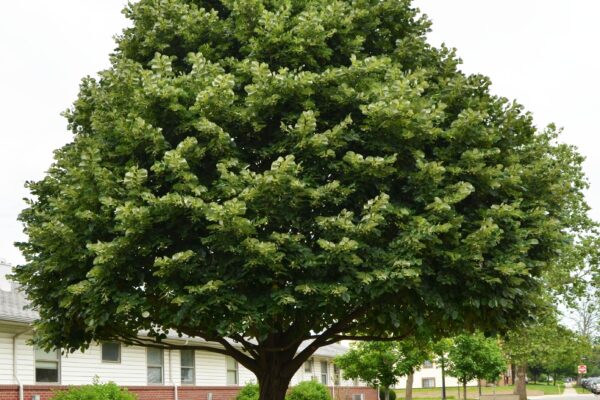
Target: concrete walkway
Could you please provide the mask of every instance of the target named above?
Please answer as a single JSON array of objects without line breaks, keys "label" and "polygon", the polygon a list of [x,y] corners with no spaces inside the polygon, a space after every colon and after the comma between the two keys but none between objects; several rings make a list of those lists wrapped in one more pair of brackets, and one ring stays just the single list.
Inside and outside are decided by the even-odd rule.
[{"label": "concrete walkway", "polygon": [[565,388],[562,395],[565,396],[578,396],[578,394],[575,389],[571,386],[567,386],[569,387],[565,387]]},{"label": "concrete walkway", "polygon": [[594,400],[596,396],[590,393],[586,394],[578,394],[574,388],[570,385],[566,386],[562,394],[563,395],[555,395],[533,396],[528,396],[528,400],[538,400],[536,399],[543,400]]}]

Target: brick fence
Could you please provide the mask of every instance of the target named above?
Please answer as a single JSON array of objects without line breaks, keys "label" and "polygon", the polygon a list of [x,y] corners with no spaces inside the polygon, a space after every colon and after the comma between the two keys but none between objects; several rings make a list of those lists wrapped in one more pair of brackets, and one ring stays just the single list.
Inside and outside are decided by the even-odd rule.
[{"label": "brick fence", "polygon": [[[219,387],[215,386],[211,387],[180,386],[177,388],[178,394],[178,400],[208,400],[211,393],[212,395],[212,400],[233,400],[242,387]],[[131,392],[136,394],[139,400],[175,400],[174,389],[172,386],[128,386],[127,389]],[[376,390],[365,387],[335,387],[335,400],[353,400],[352,396],[356,394],[362,394],[362,400],[377,400]],[[34,395],[39,395],[40,400],[50,400],[54,391],[67,389],[70,386],[42,385],[24,385],[24,400],[32,400]],[[0,385],[0,400],[19,400],[19,389],[17,385]]]}]

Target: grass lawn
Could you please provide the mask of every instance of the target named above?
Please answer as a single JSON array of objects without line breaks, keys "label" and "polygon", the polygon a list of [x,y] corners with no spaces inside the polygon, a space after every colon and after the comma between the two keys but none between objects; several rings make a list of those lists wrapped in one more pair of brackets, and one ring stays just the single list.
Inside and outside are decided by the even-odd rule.
[{"label": "grass lawn", "polygon": [[[562,394],[564,387],[562,383],[557,385],[557,386],[545,384],[534,384],[532,383],[527,385],[527,391],[528,395],[533,396],[557,394]],[[437,400],[441,399],[441,389],[440,387],[432,389],[413,389],[413,398],[420,400]],[[512,394],[514,389],[514,385],[510,385],[506,386],[488,387],[482,387],[482,394]],[[459,388],[455,387],[446,387],[447,399],[462,399],[462,387]],[[478,399],[479,396],[477,387],[467,387],[467,399]],[[404,399],[405,394],[405,390],[401,389],[396,390],[397,399]],[[459,395],[459,389],[460,391],[460,398]]]},{"label": "grass lawn", "polygon": [[592,393],[589,390],[579,385],[574,385],[573,387],[579,395],[580,394],[587,394]]}]

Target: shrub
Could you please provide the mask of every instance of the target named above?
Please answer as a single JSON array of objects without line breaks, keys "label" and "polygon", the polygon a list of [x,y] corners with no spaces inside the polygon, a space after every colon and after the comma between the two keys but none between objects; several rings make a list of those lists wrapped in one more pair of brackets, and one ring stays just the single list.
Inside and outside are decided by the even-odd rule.
[{"label": "shrub", "polygon": [[258,400],[259,398],[259,386],[256,384],[252,383],[248,383],[242,388],[236,397],[236,400]]},{"label": "shrub", "polygon": [[331,400],[331,396],[328,388],[320,383],[313,381],[306,381],[300,383],[291,389],[289,393],[286,397],[286,400]]},{"label": "shrub", "polygon": [[[389,391],[389,400],[395,400],[397,395],[396,394],[395,390],[394,390],[390,388]],[[381,389],[380,387],[379,394],[379,399],[381,400],[385,400],[385,389]]]},{"label": "shrub", "polygon": [[104,384],[95,383],[91,385],[86,385],[78,387],[74,387],[64,391],[58,391],[53,395],[52,400],[136,400],[137,396],[112,382]]}]

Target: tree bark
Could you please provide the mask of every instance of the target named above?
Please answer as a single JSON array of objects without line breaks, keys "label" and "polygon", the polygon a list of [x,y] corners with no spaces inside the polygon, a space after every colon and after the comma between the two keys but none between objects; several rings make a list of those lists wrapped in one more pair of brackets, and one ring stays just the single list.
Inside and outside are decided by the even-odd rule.
[{"label": "tree bark", "polygon": [[385,390],[385,400],[390,400],[389,387],[386,387]]},{"label": "tree bark", "polygon": [[511,363],[511,378],[510,380],[512,385],[515,385],[516,381],[515,383],[516,372],[516,368],[514,363]]},{"label": "tree bark", "polygon": [[464,399],[466,400],[467,398],[467,383],[466,378],[463,382],[463,389]]},{"label": "tree bark", "polygon": [[514,394],[518,395],[520,400],[527,400],[526,383],[526,374],[527,368],[526,364],[520,364],[516,366],[516,378]]},{"label": "tree bark", "polygon": [[258,378],[259,388],[259,400],[284,400],[292,377],[287,378],[279,375],[280,374],[264,374],[263,376]]},{"label": "tree bark", "polygon": [[442,400],[446,400],[447,396],[446,395],[446,391],[445,372],[445,360],[443,354],[441,357],[441,369],[442,389]]},{"label": "tree bark", "polygon": [[412,400],[413,396],[413,394],[414,374],[410,373],[407,377],[405,392],[405,400]]}]

